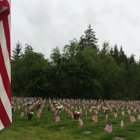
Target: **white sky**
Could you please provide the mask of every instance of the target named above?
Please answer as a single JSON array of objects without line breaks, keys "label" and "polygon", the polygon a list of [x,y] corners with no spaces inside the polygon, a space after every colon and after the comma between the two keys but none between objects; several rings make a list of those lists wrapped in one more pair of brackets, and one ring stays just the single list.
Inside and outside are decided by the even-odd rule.
[{"label": "white sky", "polygon": [[78,0],[11,0],[11,39],[12,51],[18,40],[22,44],[23,50],[26,43],[31,45],[35,51],[40,52],[44,54],[46,58],[49,58],[53,48],[58,46],[61,51],[65,45],[75,38],[79,40],[81,36],[87,28],[88,25],[91,24],[91,26],[96,33],[96,37],[99,38],[98,46],[101,48],[104,41],[109,41],[111,46],[118,45],[118,48],[122,47],[127,56],[134,54],[137,61],[140,55],[140,7],[140,0]]}]

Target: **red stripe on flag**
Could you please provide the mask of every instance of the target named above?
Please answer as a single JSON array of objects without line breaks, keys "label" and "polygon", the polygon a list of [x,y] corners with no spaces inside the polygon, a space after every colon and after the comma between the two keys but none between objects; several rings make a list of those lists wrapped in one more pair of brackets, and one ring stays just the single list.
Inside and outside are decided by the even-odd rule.
[{"label": "red stripe on flag", "polygon": [[2,102],[0,98],[0,116],[1,122],[2,122],[4,127],[8,126],[10,123],[11,123],[9,118],[6,112],[6,110],[5,110]]},{"label": "red stripe on flag", "polygon": [[10,102],[11,102],[11,96],[10,92],[11,94],[10,82],[7,72],[4,60],[1,46],[0,44],[0,64],[1,68],[0,66],[0,72],[2,79],[4,87]]},{"label": "red stripe on flag", "polygon": [[7,7],[7,9],[0,13],[0,20],[2,20],[7,16],[10,14],[10,6],[8,1],[6,0],[2,0],[4,1],[0,1],[0,8]]}]

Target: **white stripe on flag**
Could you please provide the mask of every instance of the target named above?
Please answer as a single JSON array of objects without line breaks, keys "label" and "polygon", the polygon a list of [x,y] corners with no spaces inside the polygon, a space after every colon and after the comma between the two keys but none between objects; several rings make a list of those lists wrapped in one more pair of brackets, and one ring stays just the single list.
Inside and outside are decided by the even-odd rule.
[{"label": "white stripe on flag", "polygon": [[6,45],[7,47],[6,42],[4,31],[2,22],[0,22],[0,42],[2,50],[4,60],[6,69],[7,71],[8,77],[11,82],[11,75],[10,77],[11,73],[10,75],[11,71],[10,64],[10,60],[6,58],[9,56],[8,51]]},{"label": "white stripe on flag", "polygon": [[4,128],[3,124],[2,123],[0,118],[0,130]]},{"label": "white stripe on flag", "polygon": [[1,100],[6,111],[11,122],[12,122],[12,116],[11,105],[6,92],[4,88],[1,76],[0,74],[0,90],[1,88],[0,96]]}]

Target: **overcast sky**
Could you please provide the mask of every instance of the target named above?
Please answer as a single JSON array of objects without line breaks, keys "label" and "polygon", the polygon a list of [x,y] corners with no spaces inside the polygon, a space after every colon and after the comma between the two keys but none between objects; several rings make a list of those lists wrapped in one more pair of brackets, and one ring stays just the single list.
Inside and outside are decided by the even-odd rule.
[{"label": "overcast sky", "polygon": [[99,38],[98,44],[101,48],[104,41],[109,41],[111,46],[118,45],[119,49],[121,45],[125,53],[129,56],[133,53],[138,61],[140,54],[140,0],[11,0],[11,39],[12,51],[18,40],[22,44],[23,50],[26,43],[31,45],[35,51],[40,52],[44,54],[46,58],[49,58],[53,48],[58,46],[61,51],[65,45],[75,38],[79,41],[81,34],[82,36],[90,23],[91,26],[96,33],[96,37]]}]

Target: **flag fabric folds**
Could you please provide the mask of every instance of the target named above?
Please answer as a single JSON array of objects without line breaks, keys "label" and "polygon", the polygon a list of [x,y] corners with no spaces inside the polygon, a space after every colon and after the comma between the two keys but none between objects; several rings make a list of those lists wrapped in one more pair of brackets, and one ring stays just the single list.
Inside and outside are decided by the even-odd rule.
[{"label": "flag fabric folds", "polygon": [[11,101],[11,93],[10,88],[11,84],[11,71],[10,64],[11,56],[10,39],[10,0],[0,0],[0,130],[4,128],[10,124],[11,124],[12,120],[12,116]]},{"label": "flag fabric folds", "polygon": [[111,133],[113,129],[112,124],[110,122],[109,120],[105,127],[105,128],[103,129],[109,133]]}]

